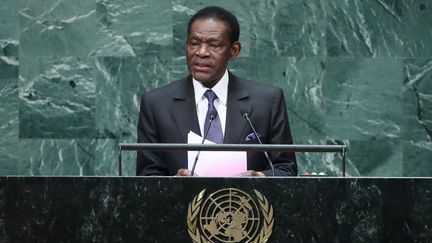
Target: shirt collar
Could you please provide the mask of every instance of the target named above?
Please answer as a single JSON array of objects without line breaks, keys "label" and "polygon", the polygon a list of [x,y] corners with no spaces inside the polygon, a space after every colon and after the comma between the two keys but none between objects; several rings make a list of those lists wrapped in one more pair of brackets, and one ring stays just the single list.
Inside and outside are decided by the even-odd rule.
[{"label": "shirt collar", "polygon": [[[226,106],[227,101],[229,76],[228,77],[228,72],[226,69],[225,72],[223,76],[216,84],[211,90],[217,95],[219,102]],[[210,90],[208,88],[202,85],[202,83],[192,78],[193,79],[193,83],[195,98],[195,100],[196,106],[201,100],[206,99],[203,94],[208,90]]]}]

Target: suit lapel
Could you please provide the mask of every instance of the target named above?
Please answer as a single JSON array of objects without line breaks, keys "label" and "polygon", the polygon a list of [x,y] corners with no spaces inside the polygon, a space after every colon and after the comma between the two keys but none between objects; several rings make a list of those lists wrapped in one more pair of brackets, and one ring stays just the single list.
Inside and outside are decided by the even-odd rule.
[{"label": "suit lapel", "polygon": [[245,130],[247,123],[246,119],[241,115],[246,112],[250,114],[252,111],[252,105],[249,98],[249,93],[246,86],[235,76],[229,73],[228,95],[227,104],[227,111],[225,131],[224,143],[232,144],[243,143],[244,141]]},{"label": "suit lapel", "polygon": [[197,117],[195,101],[193,88],[192,81],[190,76],[186,77],[179,86],[179,88],[173,95],[173,101],[172,112],[180,133],[185,140],[184,142],[187,142],[187,135],[190,130],[200,135],[200,130],[198,121]]}]

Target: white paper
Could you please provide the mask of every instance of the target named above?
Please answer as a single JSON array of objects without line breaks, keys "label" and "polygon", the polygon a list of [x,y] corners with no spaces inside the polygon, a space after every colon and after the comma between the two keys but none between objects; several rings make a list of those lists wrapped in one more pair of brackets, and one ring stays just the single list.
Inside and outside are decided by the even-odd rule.
[{"label": "white paper", "polygon": [[[214,177],[235,176],[246,171],[247,169],[247,155],[245,151],[201,151],[199,158],[196,165],[194,174],[201,176]],[[188,144],[201,144],[202,140],[202,137],[191,131],[190,131],[188,135]],[[193,165],[196,155],[199,151],[188,151],[188,169],[192,170]],[[215,144],[208,140],[205,140],[204,144]]]}]

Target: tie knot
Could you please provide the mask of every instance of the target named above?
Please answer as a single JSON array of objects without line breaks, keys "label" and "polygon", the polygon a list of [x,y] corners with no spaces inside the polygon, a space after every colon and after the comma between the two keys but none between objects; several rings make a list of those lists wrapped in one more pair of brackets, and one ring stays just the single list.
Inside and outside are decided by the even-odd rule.
[{"label": "tie knot", "polygon": [[217,95],[211,90],[207,90],[204,94],[204,96],[208,99],[209,103],[213,104],[214,100],[217,99]]}]

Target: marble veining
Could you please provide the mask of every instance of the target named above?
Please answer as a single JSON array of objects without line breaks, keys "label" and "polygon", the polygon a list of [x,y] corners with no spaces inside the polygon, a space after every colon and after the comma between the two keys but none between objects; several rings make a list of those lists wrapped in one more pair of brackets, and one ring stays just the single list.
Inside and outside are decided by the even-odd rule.
[{"label": "marble veining", "polygon": [[20,73],[19,89],[20,107],[20,138],[80,138],[85,137],[89,138],[94,137],[94,129],[95,119],[94,115],[95,103],[95,82],[93,76],[94,64],[90,59],[86,58],[66,57],[68,58],[41,58],[30,60],[26,60],[20,63],[26,71]]}]

